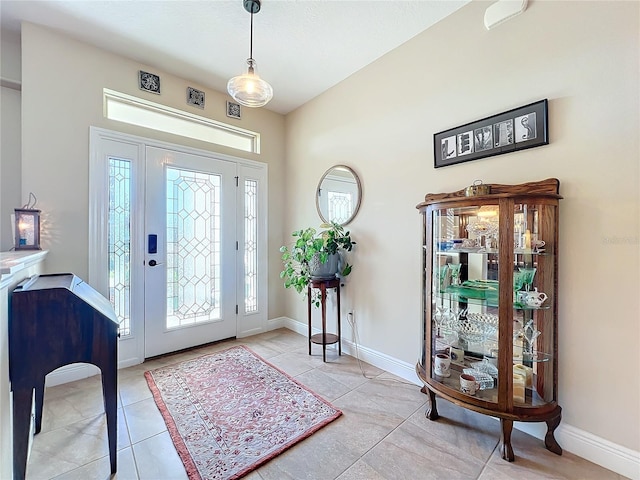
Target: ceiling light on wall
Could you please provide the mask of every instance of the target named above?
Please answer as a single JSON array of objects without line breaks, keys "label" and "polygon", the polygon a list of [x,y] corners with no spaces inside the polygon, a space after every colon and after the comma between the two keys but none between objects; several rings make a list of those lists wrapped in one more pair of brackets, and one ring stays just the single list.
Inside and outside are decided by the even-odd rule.
[{"label": "ceiling light on wall", "polygon": [[250,56],[247,60],[248,70],[246,74],[240,75],[232,78],[228,81],[227,88],[228,92],[236,102],[248,107],[261,107],[267,104],[273,98],[273,89],[268,83],[260,78],[255,72],[256,63],[252,56],[253,38],[253,15],[260,11],[261,4],[260,0],[243,0],[244,7],[251,15],[251,25]]}]

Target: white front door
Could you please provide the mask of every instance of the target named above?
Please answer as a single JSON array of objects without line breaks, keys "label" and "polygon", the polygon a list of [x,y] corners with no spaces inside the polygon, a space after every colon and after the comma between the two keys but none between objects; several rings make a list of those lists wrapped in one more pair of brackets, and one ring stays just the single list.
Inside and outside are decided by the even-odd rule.
[{"label": "white front door", "polygon": [[263,332],[267,327],[267,168],[265,164],[160,142],[92,127],[91,138],[89,234],[89,283],[112,302],[120,323],[119,366],[125,367],[141,363],[145,358],[234,336],[241,337]]},{"label": "white front door", "polygon": [[145,356],[149,357],[235,336],[236,322],[236,164],[212,158],[154,147],[146,147],[146,183],[145,328]]}]

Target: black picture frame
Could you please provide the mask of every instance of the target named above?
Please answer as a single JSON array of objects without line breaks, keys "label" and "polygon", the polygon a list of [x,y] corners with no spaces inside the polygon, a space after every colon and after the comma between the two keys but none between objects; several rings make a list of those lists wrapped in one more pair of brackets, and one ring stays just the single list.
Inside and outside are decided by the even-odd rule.
[{"label": "black picture frame", "polygon": [[158,75],[140,70],[138,78],[139,82],[139,89],[152,93],[160,95],[160,78]]},{"label": "black picture frame", "polygon": [[205,92],[199,90],[192,87],[187,87],[186,100],[187,98],[187,104],[192,105],[199,108],[204,109],[205,105]]},{"label": "black picture frame", "polygon": [[479,120],[434,134],[434,168],[442,167],[493,156],[549,144],[548,125],[548,100],[544,99],[539,101]]},{"label": "black picture frame", "polygon": [[226,103],[226,113],[227,117],[238,119],[241,119],[241,112],[242,114],[241,106],[240,104],[228,101]]}]

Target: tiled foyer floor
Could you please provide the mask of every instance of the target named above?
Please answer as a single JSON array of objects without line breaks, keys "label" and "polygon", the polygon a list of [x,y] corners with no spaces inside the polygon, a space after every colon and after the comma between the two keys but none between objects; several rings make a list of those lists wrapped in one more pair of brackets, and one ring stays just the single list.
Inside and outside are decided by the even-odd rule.
[{"label": "tiled foyer floor", "polygon": [[[340,418],[247,476],[246,480],[327,479],[351,480],[492,479],[587,479],[602,480],[624,478],[567,452],[560,456],[548,452],[541,441],[514,429],[512,439],[517,461],[510,463],[502,460],[499,451],[499,421],[458,407],[443,400],[438,401],[440,420],[433,422],[425,418],[425,397],[417,387],[367,364],[362,364],[368,379],[363,376],[356,359],[349,356],[328,355],[329,362],[323,364],[320,348],[308,357],[306,338],[285,328],[253,337],[219,344],[154,360],[119,371],[118,464],[117,479],[163,480],[188,478],[143,376],[144,371],[242,343],[322,396],[344,412]],[[46,389],[42,432],[35,437],[31,456],[27,469],[27,479],[109,479],[108,447],[99,375],[84,380]]]}]

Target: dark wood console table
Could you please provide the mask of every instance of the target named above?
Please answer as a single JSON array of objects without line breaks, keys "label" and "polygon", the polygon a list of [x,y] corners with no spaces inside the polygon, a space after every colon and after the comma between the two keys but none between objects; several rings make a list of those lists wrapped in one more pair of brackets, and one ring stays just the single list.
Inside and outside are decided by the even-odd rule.
[{"label": "dark wood console table", "polygon": [[37,275],[19,284],[12,292],[10,298],[9,341],[9,366],[11,386],[13,393],[13,451],[14,479],[21,480],[25,479],[31,418],[33,393],[35,389],[35,434],[41,431],[45,382],[45,375],[62,366],[79,362],[94,364],[101,369],[109,448],[111,473],[116,473],[117,417],[117,360],[118,324],[116,315],[109,301],[87,284],[73,274]]},{"label": "dark wood console table", "polygon": [[[312,280],[308,287],[308,335],[309,355],[311,355],[311,344],[313,343],[322,345],[323,351],[323,361],[326,362],[326,346],[330,344],[338,343],[338,352],[341,356],[341,324],[340,301],[340,279],[336,278],[324,280]],[[326,303],[327,289],[335,288],[337,297],[337,335],[335,334],[326,332]],[[311,317],[312,301],[311,299],[312,289],[320,289],[322,320],[322,333],[312,335]]]}]

